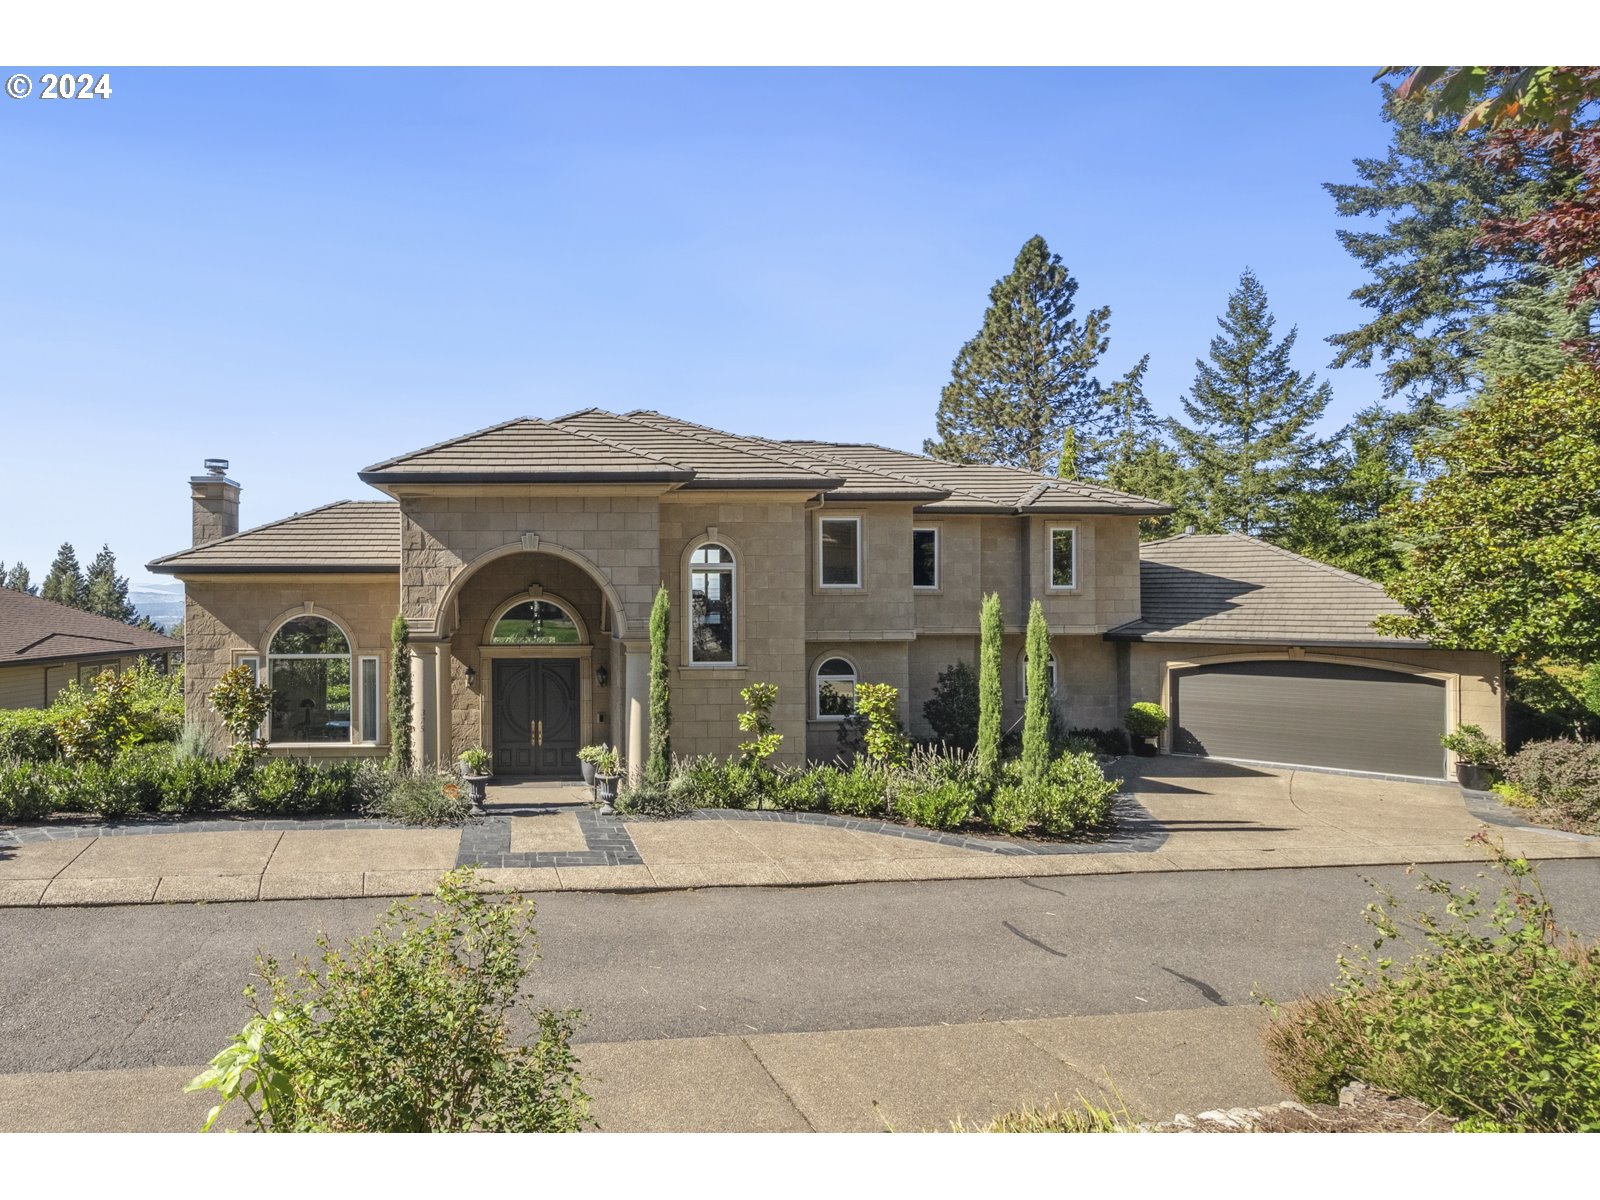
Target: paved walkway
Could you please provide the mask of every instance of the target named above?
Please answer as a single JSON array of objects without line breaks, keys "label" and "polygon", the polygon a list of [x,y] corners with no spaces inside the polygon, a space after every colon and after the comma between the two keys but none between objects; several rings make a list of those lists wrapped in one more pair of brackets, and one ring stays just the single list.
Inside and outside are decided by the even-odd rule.
[{"label": "paved walkway", "polygon": [[[1180,1011],[920,1027],[582,1044],[576,1047],[585,1088],[594,1096],[594,1117],[602,1130],[680,1132],[949,1130],[955,1121],[978,1122],[1024,1106],[1074,1102],[1080,1096],[1152,1119],[1234,1105],[1262,1105],[1291,1097],[1266,1069],[1259,1036],[1266,1016],[1256,1007],[1210,1007]],[[201,1069],[199,1065],[128,1070],[0,1075],[0,1131],[196,1131],[212,1102],[211,1094],[185,1095],[181,1087]]]},{"label": "paved walkway", "polygon": [[527,891],[672,889],[696,887],[817,885],[839,883],[1472,861],[1483,852],[1466,844],[1488,819],[1508,851],[1532,858],[1600,857],[1600,840],[1522,825],[1492,802],[1468,801],[1455,786],[1172,757],[1118,763],[1130,790],[1118,800],[1118,834],[1105,841],[1047,843],[941,834],[886,823],[809,814],[702,812],[680,821],[620,820],[589,809],[582,787],[523,785],[492,789],[485,817],[461,829],[421,830],[350,819],[142,821],[103,826],[54,824],[0,832],[0,907],[402,896],[429,891],[439,873],[457,865],[480,864],[486,885]]}]

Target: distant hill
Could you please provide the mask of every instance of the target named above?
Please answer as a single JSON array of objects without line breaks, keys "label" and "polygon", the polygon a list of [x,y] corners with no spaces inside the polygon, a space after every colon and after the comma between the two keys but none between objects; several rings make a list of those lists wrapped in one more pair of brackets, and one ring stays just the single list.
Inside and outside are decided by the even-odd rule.
[{"label": "distant hill", "polygon": [[147,616],[169,633],[184,617],[184,589],[181,583],[168,584],[144,584],[132,586],[129,592],[129,597],[140,616]]}]

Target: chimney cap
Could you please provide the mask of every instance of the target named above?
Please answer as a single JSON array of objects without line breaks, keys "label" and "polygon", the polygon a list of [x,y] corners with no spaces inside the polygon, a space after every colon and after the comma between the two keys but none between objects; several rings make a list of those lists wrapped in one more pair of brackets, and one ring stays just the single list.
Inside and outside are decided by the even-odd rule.
[{"label": "chimney cap", "polygon": [[1184,530],[1184,535],[1193,536],[1196,532],[1196,527],[1193,525],[1187,525]]},{"label": "chimney cap", "polygon": [[221,477],[226,475],[229,468],[229,460],[222,458],[208,458],[204,460],[204,468],[209,474]]}]

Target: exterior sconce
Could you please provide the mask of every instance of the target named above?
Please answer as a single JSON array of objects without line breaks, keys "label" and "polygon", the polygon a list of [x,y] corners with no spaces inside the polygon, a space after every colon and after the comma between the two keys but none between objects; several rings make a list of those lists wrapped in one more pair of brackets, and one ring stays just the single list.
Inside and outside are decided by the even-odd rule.
[{"label": "exterior sconce", "polygon": [[475,683],[477,672],[473,667],[468,666],[465,671],[465,680],[468,688],[471,689]]},{"label": "exterior sconce", "polygon": [[609,678],[609,671],[607,666],[603,664],[597,667],[596,672],[596,679],[598,684],[601,688],[605,688],[608,684]]}]

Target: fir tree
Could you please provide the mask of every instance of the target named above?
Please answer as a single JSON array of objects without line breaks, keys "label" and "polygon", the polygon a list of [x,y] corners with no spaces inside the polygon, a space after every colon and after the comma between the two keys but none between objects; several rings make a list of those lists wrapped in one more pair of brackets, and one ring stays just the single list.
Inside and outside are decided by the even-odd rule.
[{"label": "fir tree", "polygon": [[1104,436],[1108,423],[1094,371],[1108,344],[1110,310],[1104,307],[1088,310],[1081,323],[1072,316],[1078,284],[1041,236],[1025,242],[1010,273],[993,285],[980,332],[962,347],[954,362],[951,380],[942,391],[937,417],[938,439],[925,441],[924,452],[949,461],[999,463],[1044,473],[1062,460],[1068,430],[1075,431],[1074,471],[1092,473],[1095,463],[1084,454]]},{"label": "fir tree", "polygon": [[1264,287],[1247,268],[1228,301],[1226,314],[1217,320],[1224,333],[1212,339],[1208,361],[1196,360],[1197,377],[1183,406],[1191,424],[1171,420],[1168,428],[1190,464],[1190,485],[1200,524],[1206,531],[1233,531],[1270,537],[1287,521],[1286,506],[1297,490],[1317,481],[1325,471],[1334,439],[1319,439],[1310,431],[1331,399],[1331,387],[1290,367],[1290,356],[1298,333],[1294,328],[1275,345],[1272,334],[1275,323]]},{"label": "fir tree", "polygon": [[998,592],[984,596],[980,619],[979,676],[979,708],[975,763],[978,778],[988,787],[996,781],[999,769],[1003,694],[1001,664],[1003,625],[1001,606]]},{"label": "fir tree", "polygon": [[115,558],[108,545],[104,545],[90,565],[85,579],[82,605],[86,610],[111,619],[129,623],[137,620],[137,611],[128,598],[129,584],[127,578],[117,575]]},{"label": "fir tree", "polygon": [[76,608],[83,607],[86,589],[86,584],[71,543],[63,543],[60,547],[42,586],[41,592],[42,598]]},{"label": "fir tree", "polygon": [[1150,361],[1147,354],[1129,373],[1106,390],[1106,404],[1116,423],[1107,447],[1103,483],[1116,490],[1165,502],[1180,510],[1177,514],[1142,518],[1139,526],[1142,539],[1168,537],[1179,525],[1185,505],[1185,477],[1181,461],[1162,436],[1163,425],[1143,392],[1143,381]]},{"label": "fir tree", "polygon": [[1036,599],[1031,603],[1026,633],[1026,692],[1021,762],[1022,782],[1026,785],[1038,786],[1044,784],[1049,774],[1051,730],[1053,703],[1049,682],[1049,665],[1051,661],[1050,637],[1040,601]]},{"label": "fir tree", "polygon": [[668,649],[670,629],[670,602],[668,590],[663,585],[658,588],[650,615],[649,713],[650,717],[648,759],[645,774],[646,782],[664,787],[671,773],[670,706]]},{"label": "fir tree", "polygon": [[1567,301],[1580,273],[1574,269],[1556,273],[1542,267],[1531,270],[1528,279],[1506,290],[1499,307],[1485,322],[1477,371],[1486,382],[1520,379],[1547,382],[1557,380],[1574,361],[1573,346],[1588,337],[1595,306],[1592,302],[1571,308]]},{"label": "fir tree", "polygon": [[31,582],[31,575],[26,566],[20,562],[13,564],[4,576],[3,587],[31,595],[38,595],[38,589]]}]

